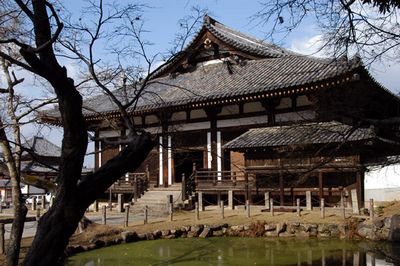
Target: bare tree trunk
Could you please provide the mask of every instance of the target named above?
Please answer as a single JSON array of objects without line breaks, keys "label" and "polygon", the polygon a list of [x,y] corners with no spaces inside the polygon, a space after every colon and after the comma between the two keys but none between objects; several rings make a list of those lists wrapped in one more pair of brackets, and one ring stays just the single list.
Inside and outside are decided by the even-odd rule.
[{"label": "bare tree trunk", "polygon": [[0,119],[0,148],[2,149],[8,170],[12,185],[12,196],[14,212],[14,220],[12,226],[9,243],[6,254],[6,262],[9,266],[13,265],[18,265],[20,246],[24,225],[27,212],[27,208],[23,202],[20,187],[20,179],[19,172],[16,167],[15,159],[12,155],[11,148],[8,141],[2,121]]}]

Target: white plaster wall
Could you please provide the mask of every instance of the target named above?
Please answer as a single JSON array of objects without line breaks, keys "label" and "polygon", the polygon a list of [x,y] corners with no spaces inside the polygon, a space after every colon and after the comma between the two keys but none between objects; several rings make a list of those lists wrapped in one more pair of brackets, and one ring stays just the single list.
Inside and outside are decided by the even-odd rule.
[{"label": "white plaster wall", "polygon": [[387,201],[400,200],[400,164],[396,164],[394,165],[386,166],[382,168],[369,171],[365,173],[365,179],[364,183],[365,187],[365,201],[371,198],[377,201]]}]

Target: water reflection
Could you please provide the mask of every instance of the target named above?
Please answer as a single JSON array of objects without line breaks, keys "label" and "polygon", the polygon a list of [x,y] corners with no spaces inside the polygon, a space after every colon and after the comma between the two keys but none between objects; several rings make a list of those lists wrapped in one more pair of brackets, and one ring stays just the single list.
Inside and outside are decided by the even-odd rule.
[{"label": "water reflection", "polygon": [[173,265],[230,265],[278,265],[295,266],[304,265],[345,266],[349,265],[360,266],[367,266],[399,265],[400,249],[398,244],[333,240],[325,240],[309,239],[305,240],[260,238],[211,238],[207,239],[183,239],[148,241],[115,246],[80,254],[71,258],[66,265],[73,266],[142,265],[156,265],[160,266]]}]

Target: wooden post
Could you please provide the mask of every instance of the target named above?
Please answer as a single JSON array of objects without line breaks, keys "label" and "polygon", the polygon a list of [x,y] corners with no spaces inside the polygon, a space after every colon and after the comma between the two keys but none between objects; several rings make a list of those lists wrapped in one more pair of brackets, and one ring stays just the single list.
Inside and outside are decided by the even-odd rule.
[{"label": "wooden post", "polygon": [[37,209],[37,198],[34,196],[32,199],[32,203],[31,210],[34,211]]},{"label": "wooden post", "polygon": [[232,181],[232,185],[235,186],[236,186],[236,172],[233,172]]},{"label": "wooden post", "polygon": [[321,218],[324,219],[325,219],[325,205],[324,198],[321,198],[320,200],[320,204]]},{"label": "wooden post", "polygon": [[205,209],[203,203],[203,192],[199,192],[198,195],[198,199],[199,211],[204,211]]},{"label": "wooden post", "polygon": [[109,199],[108,206],[111,212],[112,208],[112,191],[110,186],[109,191]]},{"label": "wooden post", "polygon": [[358,215],[360,214],[359,211],[358,198],[357,191],[356,189],[352,189],[351,191],[351,195],[352,203],[353,213]]},{"label": "wooden post", "polygon": [[221,198],[221,191],[218,191],[217,194],[217,205],[220,204]]},{"label": "wooden post", "polygon": [[280,173],[279,178],[280,195],[280,206],[283,207],[284,205],[284,190],[283,179],[283,175],[284,174]]},{"label": "wooden post", "polygon": [[296,200],[296,204],[297,216],[300,217],[300,200],[298,197]]},{"label": "wooden post", "polygon": [[172,221],[173,221],[173,195],[168,195],[168,202],[169,200],[168,204],[169,220]]},{"label": "wooden post", "polygon": [[36,211],[36,221],[39,221],[41,214],[40,208],[37,208]]},{"label": "wooden post", "polygon": [[343,203],[342,209],[342,213],[343,219],[346,219],[346,211],[345,206]]},{"label": "wooden post", "polygon": [[124,226],[127,227],[128,227],[129,221],[129,216],[130,206],[128,203],[125,207],[125,215]]},{"label": "wooden post", "polygon": [[250,200],[246,200],[246,208],[247,218],[250,218]]},{"label": "wooden post", "polygon": [[134,177],[134,203],[136,203],[138,199],[138,192],[139,194],[138,187],[138,178],[136,177]]},{"label": "wooden post", "polygon": [[306,209],[309,211],[313,210],[312,209],[311,195],[311,191],[306,191]]},{"label": "wooden post", "polygon": [[201,220],[199,218],[199,206],[198,202],[195,202],[195,220],[197,221]]},{"label": "wooden post", "polygon": [[102,206],[102,222],[105,226],[106,224],[106,206],[104,206],[106,205]]},{"label": "wooden post", "polygon": [[270,208],[271,216],[274,216],[274,205],[273,198],[271,198],[270,201]]},{"label": "wooden post", "polygon": [[99,203],[96,199],[96,201],[94,201],[94,211],[97,212],[99,211]]},{"label": "wooden post", "polygon": [[49,207],[52,207],[54,203],[54,196],[51,196],[50,198]]},{"label": "wooden post", "polygon": [[222,199],[220,202],[220,207],[221,219],[224,219],[224,202]]},{"label": "wooden post", "polygon": [[43,195],[41,196],[42,208],[44,210],[46,210],[47,205],[46,207],[47,203],[46,205],[46,199],[45,195]]},{"label": "wooden post", "polygon": [[374,201],[375,200],[371,199],[369,201],[369,211],[371,221],[373,218],[374,220]]},{"label": "wooden post", "polygon": [[229,190],[228,193],[228,207],[230,210],[234,210],[233,195],[233,190]]},{"label": "wooden post", "polygon": [[345,201],[344,192],[342,189],[340,192],[340,197],[341,197],[340,201],[340,205],[343,209],[345,206]]},{"label": "wooden post", "polygon": [[5,227],[4,223],[0,223],[0,254],[5,254]]},{"label": "wooden post", "polygon": [[270,207],[270,199],[269,192],[265,192],[264,194],[265,208],[268,210]]},{"label": "wooden post", "polygon": [[318,181],[319,185],[319,197],[320,199],[324,198],[323,183],[323,173],[321,172],[319,172],[318,179],[319,183]]},{"label": "wooden post", "polygon": [[118,194],[118,212],[121,213],[124,211],[123,208],[124,203],[123,198],[123,194]]},{"label": "wooden post", "polygon": [[186,184],[185,175],[186,174],[182,173],[182,184],[181,182],[182,188],[182,201],[185,201],[186,199]]},{"label": "wooden post", "polygon": [[148,206],[146,205],[144,209],[144,224],[147,224],[148,222]]}]

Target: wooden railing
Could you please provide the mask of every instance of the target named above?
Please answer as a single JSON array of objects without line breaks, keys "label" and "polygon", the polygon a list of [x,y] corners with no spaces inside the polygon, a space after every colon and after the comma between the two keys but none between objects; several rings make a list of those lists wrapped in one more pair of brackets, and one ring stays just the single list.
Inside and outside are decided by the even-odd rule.
[{"label": "wooden railing", "polygon": [[113,193],[133,193],[135,198],[135,199],[140,198],[141,194],[142,195],[148,190],[149,186],[149,181],[150,175],[148,167],[147,166],[145,172],[138,172],[128,173],[124,176],[118,179],[110,188]]}]

